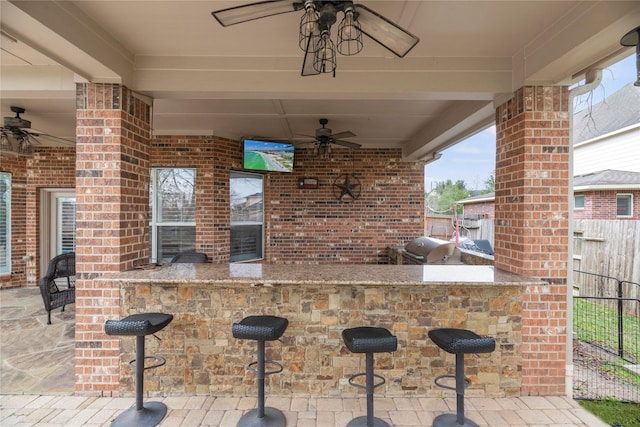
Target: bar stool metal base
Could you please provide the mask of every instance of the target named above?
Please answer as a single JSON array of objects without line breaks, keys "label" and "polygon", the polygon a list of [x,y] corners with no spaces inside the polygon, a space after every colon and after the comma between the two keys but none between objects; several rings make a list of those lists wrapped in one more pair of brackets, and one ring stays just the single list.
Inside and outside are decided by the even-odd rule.
[{"label": "bar stool metal base", "polygon": [[264,407],[264,417],[260,418],[259,415],[259,408],[254,409],[242,416],[238,422],[236,427],[282,427],[286,426],[286,422],[284,414],[278,409],[270,407]]},{"label": "bar stool metal base", "polygon": [[436,417],[433,422],[433,427],[479,427],[477,423],[465,417],[464,416],[463,424],[458,423],[458,414],[443,414]]},{"label": "bar stool metal base", "polygon": [[371,425],[367,424],[367,420],[368,420],[367,416],[361,416],[353,419],[347,424],[347,427],[390,427],[390,424],[376,417],[373,418],[373,424]]},{"label": "bar stool metal base", "polygon": [[167,412],[167,408],[165,404],[161,402],[148,402],[144,404],[143,408],[139,410],[134,406],[123,412],[114,419],[111,424],[111,427],[129,427],[133,426],[140,427],[152,427],[158,425],[164,418]]},{"label": "bar stool metal base", "polygon": [[[479,427],[475,422],[465,417],[464,404],[464,398],[465,390],[472,382],[464,375],[464,360],[465,354],[472,353],[489,353],[494,351],[495,347],[495,339],[490,337],[481,337],[471,330],[448,328],[429,330],[429,336],[434,343],[442,349],[456,356],[455,375],[447,374],[436,377],[435,384],[439,387],[456,391],[456,414],[443,414],[436,417],[433,422],[432,427]],[[455,378],[455,387],[444,384],[441,380]]]}]

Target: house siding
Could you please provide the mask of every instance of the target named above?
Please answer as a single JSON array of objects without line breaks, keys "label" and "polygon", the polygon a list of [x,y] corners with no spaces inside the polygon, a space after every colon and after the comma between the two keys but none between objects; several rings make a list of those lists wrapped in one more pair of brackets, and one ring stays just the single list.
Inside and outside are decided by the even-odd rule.
[{"label": "house siding", "polygon": [[[573,172],[575,176],[598,172],[607,168],[625,171],[640,172],[640,123],[615,132],[574,145],[574,170]],[[605,167],[602,165],[610,165]]]}]

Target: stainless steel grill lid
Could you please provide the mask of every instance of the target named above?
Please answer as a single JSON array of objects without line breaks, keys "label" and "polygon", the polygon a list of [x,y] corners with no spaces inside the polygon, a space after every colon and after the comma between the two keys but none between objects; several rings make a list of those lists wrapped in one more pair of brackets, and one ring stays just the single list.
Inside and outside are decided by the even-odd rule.
[{"label": "stainless steel grill lid", "polygon": [[405,253],[425,263],[460,263],[460,257],[459,252],[455,246],[456,243],[429,237],[419,237],[407,243],[404,249]]}]

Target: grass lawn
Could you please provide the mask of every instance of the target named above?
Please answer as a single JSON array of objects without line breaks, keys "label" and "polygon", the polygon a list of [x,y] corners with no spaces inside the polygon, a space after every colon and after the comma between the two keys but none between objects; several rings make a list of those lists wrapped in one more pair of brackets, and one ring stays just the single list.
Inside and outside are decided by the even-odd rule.
[{"label": "grass lawn", "polygon": [[[603,304],[598,304],[584,299],[574,298],[574,330],[578,335],[580,340],[599,344],[604,348],[613,349],[617,349],[618,345],[617,337],[617,325],[618,327],[617,311]],[[622,322],[624,334],[624,347],[625,357],[635,361],[640,361],[640,318],[624,313],[622,317]]]},{"label": "grass lawn", "polygon": [[615,427],[640,427],[640,404],[634,403],[625,403],[613,400],[600,400],[596,401],[584,400],[579,402],[580,405],[598,417],[606,423]]},{"label": "grass lawn", "polygon": [[[613,366],[628,363],[614,356],[618,345],[617,336],[617,311],[603,304],[596,304],[590,301],[576,298],[574,302],[574,330],[581,340],[593,343],[612,351],[612,357],[607,360],[602,359],[600,368],[615,374],[621,380],[625,380],[640,385],[640,376],[633,374],[626,370]],[[612,399],[602,400],[580,400],[579,404],[609,425],[615,427],[640,427],[640,403],[627,403]],[[624,333],[624,354],[626,359],[638,363],[640,359],[640,318],[625,313],[622,317],[622,322]],[[612,366],[608,366],[613,362]]]}]

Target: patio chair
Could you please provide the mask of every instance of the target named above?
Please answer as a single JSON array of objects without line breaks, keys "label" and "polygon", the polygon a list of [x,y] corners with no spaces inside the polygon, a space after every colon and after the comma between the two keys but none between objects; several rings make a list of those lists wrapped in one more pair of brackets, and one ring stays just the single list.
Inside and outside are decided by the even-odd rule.
[{"label": "patio chair", "polygon": [[[49,261],[46,275],[40,279],[39,285],[45,308],[48,314],[47,324],[51,324],[51,311],[62,306],[62,312],[67,304],[75,303],[75,283],[76,279],[75,258],[75,253],[72,252],[58,255]],[[61,287],[66,285],[66,289]]]}]

